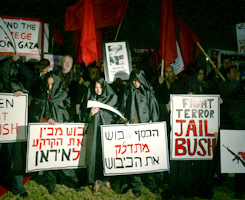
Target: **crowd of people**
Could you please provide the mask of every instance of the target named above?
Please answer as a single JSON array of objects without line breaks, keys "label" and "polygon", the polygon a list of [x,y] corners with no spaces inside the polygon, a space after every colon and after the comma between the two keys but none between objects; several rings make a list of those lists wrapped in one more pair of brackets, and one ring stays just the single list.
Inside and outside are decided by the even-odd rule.
[{"label": "crowd of people", "polygon": [[[245,85],[244,66],[232,66],[229,62],[225,63],[220,70],[216,68],[207,74],[205,68],[191,66],[179,76],[175,75],[172,66],[165,67],[163,75],[148,80],[149,76],[137,64],[130,75],[129,80],[123,81],[119,78],[110,85],[105,81],[103,71],[94,64],[85,69],[79,64],[73,62],[73,58],[69,55],[65,55],[61,61],[61,66],[51,67],[48,59],[42,59],[33,66],[27,67],[17,54],[2,60],[0,64],[0,93],[12,93],[17,97],[24,93],[28,93],[29,100],[28,111],[29,122],[47,122],[52,125],[64,122],[78,122],[89,123],[86,132],[87,137],[86,152],[86,168],[81,171],[72,169],[44,171],[42,175],[46,183],[46,187],[51,194],[55,192],[55,184],[64,182],[68,182],[79,191],[82,184],[92,184],[94,195],[100,194],[101,187],[106,187],[111,189],[110,178],[103,175],[102,152],[100,134],[100,125],[125,123],[128,127],[132,123],[149,123],[161,121],[167,121],[168,143],[171,134],[170,113],[170,94],[219,94],[221,107],[220,112],[220,129],[245,130]],[[199,196],[205,198],[211,198],[213,194],[213,188],[215,179],[219,185],[228,177],[220,173],[219,158],[219,148],[216,148],[214,161],[170,161],[171,170],[167,172],[119,176],[121,189],[121,193],[125,193],[131,188],[136,197],[141,196],[142,185],[147,186],[153,194],[157,194],[162,190],[162,198],[167,198],[183,196],[188,197]],[[1,179],[0,184],[6,187],[14,194],[24,197],[28,195],[22,183],[25,167],[25,143],[15,142],[17,143],[0,143],[0,152],[8,156],[6,166],[0,168],[1,177],[7,171],[10,177]],[[127,120],[123,120],[111,112],[97,107],[87,108],[87,100],[95,100],[120,110]],[[235,174],[235,191],[238,198],[244,194],[244,174]],[[163,192],[160,185],[168,184],[168,190]],[[220,73],[225,77],[226,81],[220,79]],[[2,164],[4,157],[0,156]]]}]

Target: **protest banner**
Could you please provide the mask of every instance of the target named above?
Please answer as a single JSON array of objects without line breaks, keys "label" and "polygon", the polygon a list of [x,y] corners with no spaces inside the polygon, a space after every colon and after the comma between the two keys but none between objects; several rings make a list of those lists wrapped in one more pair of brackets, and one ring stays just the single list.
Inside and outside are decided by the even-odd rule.
[{"label": "protest banner", "polygon": [[243,54],[245,54],[245,23],[239,23],[241,24],[236,24],[237,41],[238,47],[238,53]]},{"label": "protest banner", "polygon": [[120,41],[122,42],[102,42],[104,66],[105,76],[105,78],[106,82],[111,83],[117,79],[118,77],[122,80],[128,80],[130,76],[130,72],[132,71],[131,54],[128,42],[124,41]]},{"label": "protest banner", "polygon": [[219,124],[219,105],[218,101],[219,95],[171,95],[171,140],[170,144],[171,160],[202,160],[213,159],[213,153],[215,148],[216,140],[215,138],[218,136]]},{"label": "protest banner", "polygon": [[176,40],[177,52],[177,57],[174,62],[169,65],[172,66],[174,71],[175,76],[176,75],[183,71],[184,69],[184,65],[183,60],[179,46],[178,42]]},{"label": "protest banner", "polygon": [[22,18],[16,17],[10,17],[2,16],[2,18],[6,25],[5,28],[9,28],[8,29],[11,33],[13,37],[14,41],[15,44],[11,43],[14,42],[10,40],[8,35],[6,35],[6,29],[5,31],[1,25],[0,32],[0,54],[3,55],[9,55],[13,54],[14,50],[14,46],[16,46],[16,52],[21,56],[39,57],[43,54],[44,36],[44,24],[41,20],[37,19]]},{"label": "protest banner", "polygon": [[221,169],[221,173],[245,173],[245,130],[222,130],[221,128],[220,133],[220,147]]},{"label": "protest banner", "polygon": [[28,139],[27,146],[26,172],[40,171],[62,169],[68,169],[85,167],[85,139],[84,132],[87,124],[79,123],[67,123],[52,125],[45,123],[29,123]]},{"label": "protest banner", "polygon": [[169,170],[169,165],[168,148],[167,141],[166,122],[158,122],[150,124],[148,123],[130,124],[128,127],[122,124],[104,125],[101,126],[101,133],[104,173],[105,176],[134,174],[147,173],[165,171]]},{"label": "protest banner", "polygon": [[22,94],[21,96],[17,97],[13,96],[13,93],[0,93],[0,143],[8,143],[26,141],[27,128],[28,124],[28,94]]}]

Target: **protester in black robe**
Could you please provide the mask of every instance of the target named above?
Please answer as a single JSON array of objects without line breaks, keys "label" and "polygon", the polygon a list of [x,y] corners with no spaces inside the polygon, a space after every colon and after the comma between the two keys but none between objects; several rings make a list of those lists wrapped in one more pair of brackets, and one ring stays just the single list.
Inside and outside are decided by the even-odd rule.
[{"label": "protester in black robe", "polygon": [[[67,93],[63,87],[61,83],[61,81],[59,77],[50,72],[43,78],[39,91],[32,102],[30,112],[30,121],[33,122],[41,122],[41,121],[44,116],[47,120],[52,119],[57,122],[69,122],[69,116],[68,109],[70,102],[70,100]],[[53,78],[52,89],[48,88],[48,80],[50,77]]]},{"label": "protester in black robe", "polygon": [[[50,72],[46,74],[42,81],[39,93],[35,96],[30,108],[30,122],[47,122],[52,125],[55,125],[57,121],[58,123],[65,122],[69,122],[70,120],[69,114],[68,109],[69,111],[70,100],[66,91],[65,90],[59,77]],[[45,181],[44,185],[46,186],[48,190],[51,194],[55,192],[55,185],[59,179],[59,183],[68,184],[75,187],[75,190],[79,188],[78,184],[78,180],[75,171],[72,169],[66,169],[68,170],[50,171],[44,171],[43,176],[45,177]]]},{"label": "protester in black robe", "polygon": [[[170,165],[171,163],[170,176],[170,183],[169,185],[171,190],[164,197],[172,195],[178,197],[182,196],[192,198],[190,197],[197,196],[203,198],[211,198],[213,195],[214,170],[214,161],[212,160],[171,160]],[[211,85],[205,79],[205,70],[201,68],[197,68],[195,75],[190,78],[186,84],[186,90],[188,94],[211,94]]]},{"label": "protester in black robe", "polygon": [[27,68],[22,61],[18,55],[13,55],[13,56],[3,59],[0,63],[0,78],[2,81],[2,87],[1,92],[4,93],[4,92],[9,93],[14,93],[15,97],[20,92],[28,93],[28,91],[32,85],[32,81],[33,75],[32,71]]},{"label": "protester in black robe", "polygon": [[[15,195],[19,195],[25,197],[28,195],[23,185],[23,176],[25,169],[25,160],[26,142],[18,142],[14,143],[10,143],[0,144],[0,150],[5,156],[0,155],[1,161],[0,159],[1,165],[0,173],[1,179],[0,184],[6,187]],[[21,60],[19,55],[13,55],[2,60],[1,59],[0,66],[0,93],[13,93],[13,95],[17,97],[22,95],[24,93],[28,93],[28,89],[29,89],[32,83],[32,78],[33,74],[32,71],[27,68]]]},{"label": "protester in black robe", "polygon": [[[88,182],[95,185],[93,189],[94,194],[99,194],[101,186],[110,187],[109,181],[105,181],[105,177],[103,175],[102,152],[100,126],[110,124],[117,118],[115,114],[107,110],[95,107],[88,109],[87,106],[87,100],[94,100],[108,105],[112,107],[117,108],[117,104],[118,98],[114,91],[112,89],[105,81],[103,78],[95,78],[88,89],[87,93],[84,97],[81,104],[81,122],[88,122],[89,124],[86,131],[86,156],[87,170]],[[104,179],[104,182],[100,181]]]},{"label": "protester in black robe", "polygon": [[[129,85],[129,89],[124,95],[123,102],[120,109],[124,114],[128,120],[127,126],[130,123],[149,123],[158,121],[159,117],[159,110],[158,103],[154,95],[153,89],[145,78],[145,73],[141,70],[137,69],[132,71],[130,75]],[[125,193],[130,185],[136,197],[141,196],[141,191],[144,181],[153,193],[158,193],[158,188],[156,184],[156,174],[145,174],[143,175],[133,175],[128,177],[126,183],[122,184],[121,189],[121,193]]]}]

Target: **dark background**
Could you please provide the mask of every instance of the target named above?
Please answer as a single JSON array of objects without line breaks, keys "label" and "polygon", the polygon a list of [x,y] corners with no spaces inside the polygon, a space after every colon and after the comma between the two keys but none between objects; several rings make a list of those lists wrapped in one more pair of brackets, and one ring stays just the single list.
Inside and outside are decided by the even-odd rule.
[{"label": "dark background", "polygon": [[[238,23],[245,23],[245,0],[172,0],[175,14],[180,16],[185,22],[191,26],[201,40],[202,46],[206,49],[220,49],[237,51],[236,30],[235,25]],[[131,48],[159,48],[160,44],[160,14],[161,0],[130,0],[129,5],[117,40],[128,40]],[[50,25],[50,35],[55,26],[62,30],[64,29],[65,8],[72,5],[78,1],[76,0],[1,0],[1,5],[0,16],[9,16],[33,18],[41,19]],[[116,34],[117,26],[103,28],[103,40],[107,41],[114,40]],[[62,32],[65,39],[65,44],[60,53],[69,53],[71,50],[72,33],[68,32]]]}]

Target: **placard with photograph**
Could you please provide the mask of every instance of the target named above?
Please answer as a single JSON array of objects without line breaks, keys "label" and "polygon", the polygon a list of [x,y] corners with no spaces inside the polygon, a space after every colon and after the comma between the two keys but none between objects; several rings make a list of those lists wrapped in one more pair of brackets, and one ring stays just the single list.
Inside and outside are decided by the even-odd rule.
[{"label": "placard with photograph", "polygon": [[105,79],[108,83],[112,83],[114,81],[118,78],[122,80],[128,80],[130,75],[130,73],[132,70],[131,55],[128,43],[126,41],[123,41],[119,42],[104,42],[103,45],[103,57],[104,63]]}]

